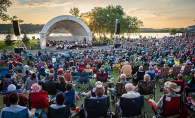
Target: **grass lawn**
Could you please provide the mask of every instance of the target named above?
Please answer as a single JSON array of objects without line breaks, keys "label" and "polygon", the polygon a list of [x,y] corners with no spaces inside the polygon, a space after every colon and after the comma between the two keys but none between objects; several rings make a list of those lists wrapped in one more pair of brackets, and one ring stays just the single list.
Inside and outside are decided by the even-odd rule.
[{"label": "grass lawn", "polygon": [[[0,51],[4,51],[2,50],[4,49],[8,51],[12,51],[14,47],[15,42],[15,40],[13,44],[8,46],[6,45],[5,45],[4,41],[0,41]],[[30,44],[29,44],[26,46],[27,50],[30,50],[30,46],[33,46],[33,50],[35,50],[42,49],[40,47],[36,45],[37,40],[30,40]],[[18,46],[18,42],[17,45],[15,46]]]}]

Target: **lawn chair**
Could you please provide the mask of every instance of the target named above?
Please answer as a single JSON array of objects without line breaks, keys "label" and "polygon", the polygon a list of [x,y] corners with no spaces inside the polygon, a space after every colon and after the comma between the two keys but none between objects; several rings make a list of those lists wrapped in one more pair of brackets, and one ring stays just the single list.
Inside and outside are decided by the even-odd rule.
[{"label": "lawn chair", "polygon": [[[169,67],[162,67],[159,74],[159,79],[164,79],[164,81],[166,81],[168,77],[169,73]],[[157,80],[156,79],[156,81],[157,81]]]},{"label": "lawn chair", "polygon": [[71,79],[72,81],[77,79],[77,73],[79,72],[71,72]]},{"label": "lawn chair", "polygon": [[117,102],[117,98],[121,97],[124,93],[126,93],[125,85],[128,83],[117,83],[116,86],[115,92],[116,94],[115,96],[111,91],[113,90],[110,90],[111,95],[115,97],[115,102]]},{"label": "lawn chair", "polygon": [[65,94],[65,100],[66,98],[64,105],[69,106],[73,109],[76,108],[75,95],[75,91],[73,90],[63,93]]},{"label": "lawn chair", "polygon": [[45,69],[43,68],[41,68],[37,70],[39,71],[38,77],[40,81],[40,75],[44,76],[45,77],[46,76]]},{"label": "lawn chair", "polygon": [[69,118],[70,116],[70,107],[68,106],[62,108],[56,109],[53,108],[49,106],[48,109],[48,117],[51,118]]},{"label": "lawn chair", "polygon": [[191,72],[192,65],[186,65],[184,69],[183,74],[185,76],[189,76]]},{"label": "lawn chair", "polygon": [[112,115],[107,113],[111,113],[110,105],[110,101],[109,97],[105,97],[107,98],[97,99],[95,99],[85,98],[84,103],[84,109],[86,113],[86,116],[84,117],[89,118],[95,118],[102,117],[106,117],[110,115]]},{"label": "lawn chair", "polygon": [[44,67],[44,63],[38,63],[37,65],[37,69],[38,68]]},{"label": "lawn chair", "polygon": [[65,60],[65,56],[63,55],[61,56],[62,60]]},{"label": "lawn chair", "polygon": [[100,74],[102,73],[97,73],[96,77],[96,81],[100,81],[104,83],[107,82],[108,77],[108,73]]},{"label": "lawn chair", "polygon": [[70,58],[71,57],[65,57],[65,60],[69,62]]},{"label": "lawn chair", "polygon": [[81,86],[80,89],[77,90],[79,91],[83,88],[87,90],[86,84],[89,82],[89,73],[84,74],[78,73],[77,76],[77,82],[76,83],[78,88],[79,82]]},{"label": "lawn chair", "polygon": [[28,118],[28,108],[26,108],[21,111],[16,113],[7,111],[3,111],[1,115],[2,115],[2,118]]},{"label": "lawn chair", "polygon": [[[181,106],[181,97],[172,97],[164,96],[163,101],[163,106],[162,110],[163,108],[163,113],[158,115],[161,115],[159,116],[165,117],[169,117],[181,114],[180,112]],[[154,107],[156,107],[156,105],[152,104],[149,100],[148,103]]]},{"label": "lawn chair", "polygon": [[33,92],[29,93],[29,95],[31,102],[31,108],[42,109],[46,109],[48,107],[48,103],[47,98],[48,92],[44,91],[45,92]]},{"label": "lawn chair", "polygon": [[182,81],[170,81],[176,83],[179,88],[180,86],[180,92],[175,92],[178,94],[182,94],[183,93],[185,88],[184,85],[185,81],[184,80]]},{"label": "lawn chair", "polygon": [[145,71],[149,70],[149,63],[144,63],[143,66],[143,71],[147,72]]},{"label": "lawn chair", "polygon": [[139,81],[138,84],[138,91],[140,94],[141,95],[145,95],[143,96],[148,95],[150,96],[147,98],[144,97],[145,102],[149,101],[148,100],[153,98],[153,96],[155,101],[155,81]]},{"label": "lawn chair", "polygon": [[6,74],[9,73],[9,69],[0,69],[1,74],[0,72],[2,78],[6,78]]},{"label": "lawn chair", "polygon": [[181,68],[180,66],[177,66],[173,67],[173,70],[171,75],[169,76],[174,78],[172,79],[174,80],[180,72]]},{"label": "lawn chair", "polygon": [[[26,106],[27,105],[27,101],[26,103],[23,96],[19,96],[19,100],[18,105],[22,106]],[[4,97],[4,104],[7,106],[5,107],[10,107],[11,104],[9,100],[9,96],[5,96],[7,97]]]},{"label": "lawn chair", "polygon": [[[116,112],[118,112],[121,118],[126,117],[133,117],[135,116],[146,117],[146,115],[144,105],[144,97],[142,96],[134,98],[128,98],[120,97],[119,107],[118,108]],[[142,111],[143,108],[143,113]]]},{"label": "lawn chair", "polygon": [[[53,99],[56,94],[57,88],[57,86],[58,88],[57,83],[50,85],[43,83],[42,87],[42,91],[43,90],[48,92],[49,102],[50,104],[53,103]],[[49,80],[48,79],[48,81],[49,81]]]},{"label": "lawn chair", "polygon": [[63,92],[66,92],[66,87],[65,89],[66,84],[58,83],[57,85],[57,89]]}]

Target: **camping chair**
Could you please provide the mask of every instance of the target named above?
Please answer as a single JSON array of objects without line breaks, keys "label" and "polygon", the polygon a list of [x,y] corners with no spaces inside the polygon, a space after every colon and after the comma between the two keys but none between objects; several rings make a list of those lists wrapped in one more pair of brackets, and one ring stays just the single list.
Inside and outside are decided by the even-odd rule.
[{"label": "camping chair", "polygon": [[[84,111],[86,112],[86,116],[84,117],[89,118],[93,118],[102,117],[106,117],[110,115],[111,114],[107,114],[112,112],[111,111],[110,106],[110,101],[109,97],[105,97],[107,98],[97,99],[95,99],[85,98],[84,103]],[[110,117],[112,118],[112,116]],[[109,109],[109,112],[108,111]]]},{"label": "camping chair", "polygon": [[42,61],[46,61],[47,59],[47,57],[43,56],[41,58]]},{"label": "camping chair", "polygon": [[9,69],[0,69],[1,74],[0,72],[2,78],[6,78],[6,74],[9,73]]},{"label": "camping chair", "polygon": [[56,94],[57,86],[58,88],[57,83],[53,84],[54,85],[50,85],[43,83],[42,87],[42,91],[43,90],[48,92],[49,101],[50,105],[53,101],[53,98]]},{"label": "camping chair", "polygon": [[42,109],[46,109],[48,107],[48,103],[47,98],[48,92],[44,91],[45,92],[33,92],[29,93],[29,95],[31,103],[31,108]]},{"label": "camping chair", "polygon": [[192,65],[186,65],[183,72],[183,75],[186,76],[190,75],[191,71]]},{"label": "camping chair", "polygon": [[[159,79],[165,79],[166,82],[167,77],[168,79],[169,71],[169,67],[162,67],[159,74]],[[157,80],[156,79],[156,81],[157,81]]]},{"label": "camping chair", "polygon": [[120,69],[121,65],[121,64],[116,63],[114,67],[113,68],[114,73],[115,72]]},{"label": "camping chair", "polygon": [[77,91],[79,91],[83,88],[87,90],[86,85],[89,81],[89,73],[84,74],[78,73],[77,74],[77,83],[76,81],[77,88],[80,82],[81,86],[79,90]]},{"label": "camping chair", "polygon": [[65,56],[63,55],[61,56],[62,60],[65,60]]},{"label": "camping chair", "polygon": [[[163,101],[163,106],[162,110],[163,108],[163,113],[158,115],[161,115],[159,116],[165,117],[169,117],[173,116],[178,115],[180,114],[181,104],[181,97],[172,97],[164,96]],[[156,105],[152,104],[149,100],[148,103],[154,107],[156,107]]]},{"label": "camping chair", "polygon": [[[19,100],[18,105],[22,106],[26,106],[27,105],[27,101],[26,103],[23,96],[19,96]],[[11,104],[8,98],[10,96],[6,96],[5,98],[4,96],[4,102],[6,106],[6,107],[10,107]]]},{"label": "camping chair", "polygon": [[77,73],[79,72],[71,72],[71,78],[72,82],[74,79],[75,81],[77,77]]},{"label": "camping chair", "polygon": [[153,98],[153,96],[155,101],[155,81],[139,81],[138,84],[138,91],[140,94],[141,95],[145,95],[143,96],[148,95],[150,96],[147,98],[144,97],[145,102],[149,101],[148,100]]},{"label": "camping chair", "polygon": [[144,63],[143,66],[143,71],[147,72],[145,71],[149,70],[149,63]]},{"label": "camping chair", "polygon": [[181,91],[176,93],[178,94],[182,94],[183,93],[185,88],[184,85],[185,81],[184,80],[182,81],[170,81],[176,83],[178,87],[180,87],[181,90],[179,90]]},{"label": "camping chair", "polygon": [[65,85],[67,84],[58,83],[57,85],[57,89],[63,92],[67,92],[66,91]]},{"label": "camping chair", "polygon": [[53,109],[53,108],[49,106],[48,109],[48,117],[51,118],[69,118],[70,116],[70,107],[68,106],[61,108],[57,109]]},{"label": "camping chair", "polygon": [[64,104],[67,106],[69,106],[74,109],[75,108],[76,108],[75,96],[75,92],[76,91],[72,90],[64,93],[65,95],[65,99],[66,99]]},{"label": "camping chair", "polygon": [[[195,116],[195,112],[193,108],[193,105],[187,102],[185,102],[187,108],[190,114],[189,118],[194,118]],[[193,93],[193,98],[195,94],[195,93]]]},{"label": "camping chair", "polygon": [[65,60],[68,61],[70,60],[70,57],[65,57]]},{"label": "camping chair", "polygon": [[100,81],[104,83],[107,82],[108,77],[108,73],[100,74],[102,73],[97,73],[96,77],[96,81]]},{"label": "camping chair", "polygon": [[2,115],[3,118],[28,118],[28,108],[26,108],[21,111],[16,113],[7,111],[3,111],[1,115]]},{"label": "camping chair", "polygon": [[174,79],[174,77],[175,79],[180,72],[181,68],[180,66],[176,66],[172,68],[174,69],[173,70],[171,75],[170,76],[171,78],[172,76],[174,81]]},{"label": "camping chair", "polygon": [[40,81],[40,75],[44,76],[45,77],[46,76],[45,69],[43,68],[41,68],[37,70],[39,71],[38,77]]},{"label": "camping chair", "polygon": [[[135,116],[146,117],[146,115],[144,105],[144,97],[142,96],[138,96],[140,97],[132,98],[128,98],[120,97],[120,100],[118,109],[116,109],[117,111],[115,112],[118,112],[121,118],[126,117],[133,117]],[[143,113],[142,111],[143,109]]]},{"label": "camping chair", "polygon": [[115,102],[117,102],[117,98],[121,97],[124,93],[126,93],[125,85],[128,83],[118,83],[117,82],[115,91],[116,95],[112,94],[112,92],[109,92],[113,95],[111,96],[115,96]]},{"label": "camping chair", "polygon": [[44,63],[38,63],[37,65],[37,69],[38,68],[44,67]]}]

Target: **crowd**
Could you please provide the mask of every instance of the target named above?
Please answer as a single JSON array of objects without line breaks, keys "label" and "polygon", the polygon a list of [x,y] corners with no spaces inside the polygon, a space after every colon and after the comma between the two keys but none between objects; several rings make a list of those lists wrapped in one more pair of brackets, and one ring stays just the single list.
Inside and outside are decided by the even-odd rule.
[{"label": "crowd", "polygon": [[[164,86],[159,86],[163,93],[158,103],[151,99],[147,101],[151,103],[151,108],[154,112],[156,118],[163,114],[164,101],[164,97],[167,97],[166,100],[171,102],[171,98],[179,98],[182,96],[186,100],[190,93],[195,91],[195,37],[169,37],[171,38],[144,40],[127,40],[119,39],[122,45],[116,49],[112,47],[108,49],[94,50],[86,50],[82,52],[78,50],[72,50],[66,53],[51,53],[46,51],[44,52],[39,51],[38,54],[34,53],[22,53],[18,55],[8,52],[6,52],[0,55],[1,64],[8,65],[9,69],[5,77],[1,77],[1,82],[0,86],[3,93],[6,91],[9,93],[5,95],[3,100],[7,107],[1,111],[1,117],[5,117],[6,112],[12,112],[16,113],[27,108],[25,107],[19,106],[30,101],[30,97],[26,97],[22,94],[29,93],[47,91],[50,96],[47,97],[48,103],[52,103],[51,108],[58,109],[66,107],[68,114],[74,114],[73,109],[75,109],[77,101],[81,99],[84,96],[91,99],[106,99],[109,92],[111,96],[111,101],[116,103],[116,111],[120,110],[120,100],[117,100],[117,97],[121,96],[125,98],[137,98],[148,93],[151,94],[152,90],[156,88],[155,83],[159,82],[161,78]],[[97,82],[93,88],[93,81],[87,81],[91,84],[87,88],[87,93],[73,90],[73,84],[77,90],[84,85],[85,81],[82,84],[82,77],[76,73],[87,75],[87,78],[96,78]],[[114,85],[110,76],[110,70],[119,73],[116,85]],[[27,109],[28,116],[32,118],[35,113],[36,109],[29,108],[31,111]],[[84,112],[85,106],[83,103],[78,111]],[[55,47],[65,49],[63,42]],[[185,82],[184,76],[188,76],[191,80]],[[105,78],[98,80],[101,75],[106,75],[106,80]],[[178,82],[183,82],[182,87],[178,87]],[[79,45],[80,43],[76,42],[68,45]],[[118,94],[119,89],[124,89],[120,95]],[[19,104],[21,96],[23,97],[23,102]],[[192,108],[195,102],[191,99]],[[107,87],[102,83],[107,82]],[[172,78],[172,81],[169,81],[168,78]],[[128,82],[132,78],[132,83]],[[115,115],[120,115],[117,111]],[[23,64],[27,61],[27,65]],[[186,95],[182,93],[185,91]]]}]

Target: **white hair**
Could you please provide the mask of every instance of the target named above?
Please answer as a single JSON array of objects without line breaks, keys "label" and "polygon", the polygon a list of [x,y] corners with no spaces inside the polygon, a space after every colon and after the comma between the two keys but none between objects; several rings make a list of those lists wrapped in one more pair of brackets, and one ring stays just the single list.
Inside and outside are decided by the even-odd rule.
[{"label": "white hair", "polygon": [[128,61],[125,61],[126,66],[128,63]]},{"label": "white hair", "polygon": [[135,88],[133,84],[131,83],[127,83],[125,86],[125,88],[130,89],[130,88],[134,89]]},{"label": "white hair", "polygon": [[90,69],[90,65],[87,65],[86,68],[89,69]]}]

